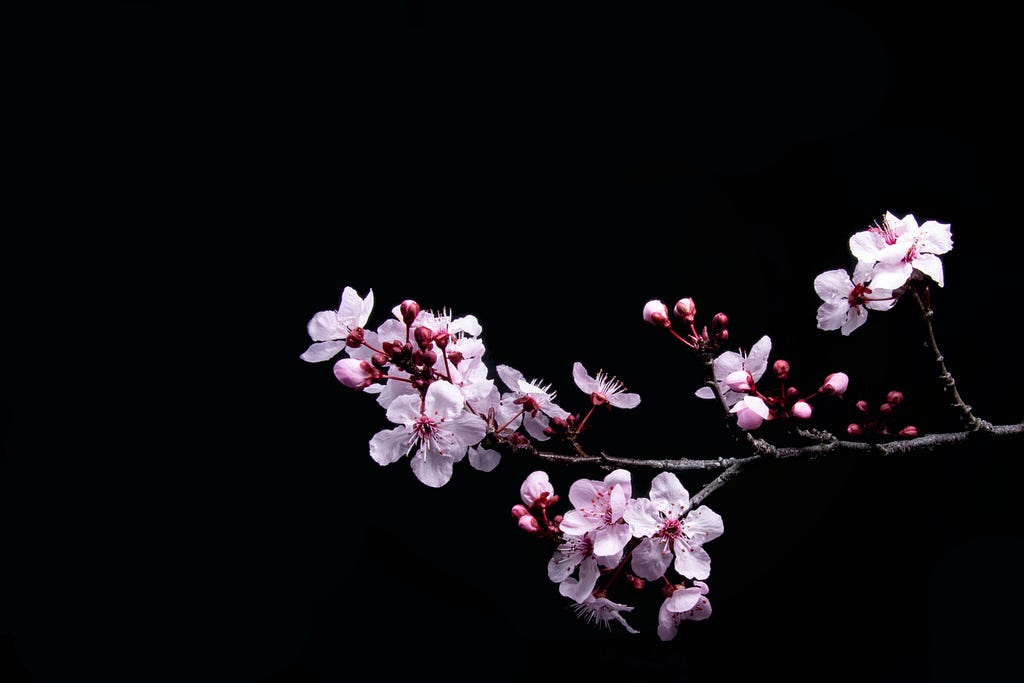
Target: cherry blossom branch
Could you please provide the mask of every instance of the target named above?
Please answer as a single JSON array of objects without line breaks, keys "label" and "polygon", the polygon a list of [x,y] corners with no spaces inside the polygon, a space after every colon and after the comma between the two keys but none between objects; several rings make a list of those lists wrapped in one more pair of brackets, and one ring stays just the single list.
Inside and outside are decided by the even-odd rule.
[{"label": "cherry blossom branch", "polygon": [[973,414],[971,406],[963,400],[958,391],[955,380],[945,364],[944,357],[938,347],[932,323],[934,313],[929,304],[924,301],[916,289],[911,286],[910,291],[918,305],[925,323],[928,337],[927,344],[933,352],[940,371],[939,379],[944,383],[943,390],[949,393],[952,401],[952,406],[959,411],[966,425],[972,430],[990,431],[994,426],[989,422],[979,418]]}]

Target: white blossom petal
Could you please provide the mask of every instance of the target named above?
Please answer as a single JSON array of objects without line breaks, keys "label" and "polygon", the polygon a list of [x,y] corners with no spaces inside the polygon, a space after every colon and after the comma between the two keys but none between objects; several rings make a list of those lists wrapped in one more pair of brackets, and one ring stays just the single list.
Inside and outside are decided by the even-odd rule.
[{"label": "white blossom petal", "polygon": [[943,254],[949,252],[953,247],[950,224],[945,224],[934,221],[927,221],[921,225],[918,236],[918,247],[920,251],[935,254]]},{"label": "white blossom petal", "polygon": [[452,457],[440,454],[434,447],[421,447],[417,453],[410,460],[411,468],[417,479],[429,487],[436,488],[444,486],[452,477],[454,461]]},{"label": "white blossom petal", "polygon": [[641,398],[638,394],[632,393],[618,393],[608,396],[608,402],[614,407],[624,409],[630,409],[634,408],[640,404]]},{"label": "white blossom petal", "polygon": [[344,348],[346,344],[344,340],[334,340],[330,341],[315,342],[309,346],[307,350],[299,358],[307,362],[320,362],[331,359],[336,355]]},{"label": "white blossom petal", "polygon": [[538,413],[536,417],[530,417],[524,414],[524,427],[531,437],[539,441],[544,441],[549,439],[548,435],[544,433],[544,429],[549,426],[549,421],[542,413]]},{"label": "white blossom petal", "polygon": [[940,258],[932,254],[919,254],[914,260],[912,265],[917,269],[937,283],[940,287],[944,287],[944,279],[943,266]]},{"label": "white blossom petal", "polygon": [[702,547],[687,547],[682,543],[677,543],[674,549],[675,555],[674,568],[682,576],[693,579],[706,579],[710,574],[710,557]]},{"label": "white blossom petal", "polygon": [[841,329],[842,335],[847,336],[853,331],[865,323],[867,318],[867,310],[863,307],[857,306],[848,307],[846,318],[842,325]]},{"label": "white blossom petal", "polygon": [[473,447],[468,450],[470,466],[480,471],[489,472],[495,469],[499,463],[501,458],[501,454],[493,449]]},{"label": "white blossom petal", "polygon": [[724,524],[720,515],[706,506],[702,505],[686,515],[683,524],[683,532],[696,544],[703,544],[721,536],[724,531]]},{"label": "white blossom petal", "polygon": [[341,322],[336,311],[322,311],[315,314],[307,325],[307,332],[313,341],[322,341],[343,339],[347,336],[349,331]]},{"label": "white blossom petal", "polygon": [[573,368],[573,374],[574,380],[579,389],[585,393],[590,394],[598,391],[599,387],[597,381],[588,374],[584,366],[579,362],[575,362]]},{"label": "white blossom petal", "polygon": [[568,578],[560,583],[559,590],[562,595],[571,599],[578,603],[582,603],[591,596],[600,574],[600,570],[597,561],[592,555],[583,559],[579,566],[579,580]]},{"label": "white blossom petal", "polygon": [[903,286],[911,276],[913,271],[913,266],[909,263],[900,261],[893,264],[884,263],[880,263],[876,265],[873,278],[869,286],[873,290],[876,288],[896,289]]},{"label": "white blossom petal", "polygon": [[745,368],[752,376],[755,381],[760,380],[767,368],[769,355],[771,350],[771,340],[767,335],[763,335],[751,348],[745,359],[744,364]]},{"label": "white blossom petal", "polygon": [[424,412],[429,415],[436,415],[442,418],[451,419],[456,417],[463,412],[465,400],[458,388],[446,381],[434,381],[427,389],[424,401]]},{"label": "white blossom petal", "polygon": [[627,524],[614,524],[600,527],[594,531],[594,553],[600,555],[610,555],[621,551],[626,545],[632,537],[630,530]]},{"label": "white blossom petal", "polygon": [[500,364],[496,366],[496,371],[499,377],[509,390],[513,392],[522,391],[518,383],[525,380],[524,375],[519,371],[507,365]]},{"label": "white blossom petal", "polygon": [[834,269],[822,273],[815,277],[813,285],[815,291],[824,302],[834,302],[847,299],[854,286],[847,272],[842,269]]},{"label": "white blossom petal", "polygon": [[713,389],[707,386],[703,386],[695,391],[695,396],[702,399],[714,399],[715,395]]},{"label": "white blossom petal", "polygon": [[466,447],[478,444],[486,434],[486,423],[480,417],[466,411],[454,419],[442,421],[442,429],[453,435],[464,450]]},{"label": "white blossom petal", "polygon": [[578,536],[582,536],[588,532],[594,531],[604,525],[603,520],[585,514],[577,510],[570,510],[564,514],[563,519],[559,526],[560,530],[565,534]]},{"label": "white blossom petal", "polygon": [[833,304],[829,303],[823,303],[818,307],[816,316],[817,322],[817,327],[822,330],[829,331],[840,329],[846,321],[849,305],[845,302]]},{"label": "white blossom petal", "polygon": [[372,437],[369,443],[369,453],[372,459],[382,466],[391,464],[400,459],[408,453],[413,439],[408,427],[400,426],[395,428],[378,432]]},{"label": "white blossom petal", "polygon": [[634,574],[648,581],[654,581],[660,579],[665,573],[672,562],[673,556],[663,543],[650,538],[644,538],[633,551],[631,558],[631,568]]},{"label": "white blossom petal", "polygon": [[675,590],[665,603],[667,611],[680,613],[689,611],[698,604],[702,596],[700,588],[694,587]]},{"label": "white blossom petal", "polygon": [[849,240],[849,247],[852,255],[860,261],[872,263],[877,262],[879,252],[884,244],[883,240],[879,234],[870,230],[855,233]]},{"label": "white blossom petal", "polygon": [[676,475],[671,472],[661,472],[651,480],[650,498],[657,508],[661,512],[668,518],[677,519],[681,511],[689,506],[689,494]]},{"label": "white blossom petal", "polygon": [[633,536],[640,537],[650,537],[661,527],[662,517],[656,504],[651,500],[644,498],[640,498],[633,501],[623,514],[623,518],[628,525]]}]

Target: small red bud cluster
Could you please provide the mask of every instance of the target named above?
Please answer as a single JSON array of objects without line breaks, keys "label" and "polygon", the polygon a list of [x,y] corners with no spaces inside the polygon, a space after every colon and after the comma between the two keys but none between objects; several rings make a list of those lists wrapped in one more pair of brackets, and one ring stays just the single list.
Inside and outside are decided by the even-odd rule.
[{"label": "small red bud cluster", "polygon": [[860,417],[857,421],[850,423],[847,427],[847,434],[854,437],[875,438],[916,438],[919,434],[918,429],[912,425],[898,426],[902,420],[897,420],[898,407],[904,403],[904,396],[902,392],[894,390],[888,392],[884,401],[874,409],[867,401],[862,400],[856,401],[855,408]]},{"label": "small red bud cluster", "polygon": [[673,329],[667,306],[661,300],[651,300],[644,306],[643,317],[646,322],[668,331],[682,343],[696,350],[712,350],[728,341],[728,317],[723,313],[717,313],[712,317],[710,328],[706,325],[698,332],[696,324],[696,305],[692,298],[687,297],[678,300],[673,307],[673,313],[689,330],[682,335]]},{"label": "small red bud cluster", "polygon": [[562,515],[556,515],[549,519],[547,513],[548,508],[558,502],[561,498],[556,494],[549,494],[543,491],[530,506],[519,504],[514,505],[511,512],[520,529],[532,535],[544,538],[553,538],[560,534],[559,525],[562,520]]}]

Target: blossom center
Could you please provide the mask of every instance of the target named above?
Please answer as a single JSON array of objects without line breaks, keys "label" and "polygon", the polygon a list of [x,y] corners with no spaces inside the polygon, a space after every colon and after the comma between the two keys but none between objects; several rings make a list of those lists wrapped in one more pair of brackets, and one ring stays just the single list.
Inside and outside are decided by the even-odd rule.
[{"label": "blossom center", "polygon": [[412,431],[415,438],[421,441],[428,442],[432,441],[438,436],[439,427],[437,422],[426,415],[420,415],[412,427]]},{"label": "blossom center", "polygon": [[682,535],[682,525],[678,519],[671,518],[664,521],[661,527],[657,533],[658,535],[674,541]]},{"label": "blossom center", "polygon": [[856,306],[864,304],[867,300],[864,296],[873,292],[872,290],[862,284],[857,284],[848,296],[848,302],[850,306]]},{"label": "blossom center", "polygon": [[889,225],[887,220],[883,218],[881,225],[876,222],[873,227],[869,228],[869,232],[874,232],[880,234],[887,245],[894,245],[899,239]]}]

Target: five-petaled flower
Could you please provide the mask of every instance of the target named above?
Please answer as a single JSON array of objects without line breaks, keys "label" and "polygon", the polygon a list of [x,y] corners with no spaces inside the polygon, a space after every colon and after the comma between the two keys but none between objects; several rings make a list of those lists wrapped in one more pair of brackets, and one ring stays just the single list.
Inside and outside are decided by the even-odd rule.
[{"label": "five-petaled flower", "polygon": [[858,266],[867,269],[871,274],[870,288],[896,289],[902,287],[910,278],[915,270],[934,280],[941,288],[944,284],[943,266],[939,255],[947,253],[953,246],[950,225],[929,220],[919,226],[914,214],[907,214],[901,220],[888,211],[880,224],[856,233],[848,240],[851,253],[859,260]]},{"label": "five-petaled flower", "polygon": [[343,291],[338,310],[327,310],[316,313],[307,325],[307,331],[313,342],[299,358],[308,362],[318,362],[330,359],[346,346],[346,340],[353,331],[364,326],[368,320],[373,306],[373,293],[371,289],[365,298],[360,297],[354,288],[346,286]]},{"label": "five-petaled flower", "polygon": [[573,368],[573,375],[576,385],[585,393],[590,395],[593,405],[598,406],[607,404],[619,408],[631,409],[640,404],[640,395],[633,393],[628,393],[622,382],[600,370],[595,377],[590,376],[586,369],[580,362],[575,362]]},{"label": "five-petaled flower", "polygon": [[592,533],[594,553],[603,556],[612,555],[622,550],[632,536],[630,530],[623,517],[631,502],[631,476],[628,470],[616,469],[608,474],[603,481],[581,479],[572,484],[569,491],[569,499],[575,508],[565,514],[560,526],[563,533],[578,536]]},{"label": "five-petaled flower", "polygon": [[624,517],[632,534],[643,539],[632,552],[631,565],[633,572],[647,580],[661,579],[671,563],[680,575],[693,579],[706,579],[710,573],[710,557],[702,547],[703,544],[720,536],[724,530],[722,519],[717,513],[703,505],[689,512],[690,500],[688,493],[674,473],[663,472],[652,478],[650,498],[639,498],[625,511]]},{"label": "five-petaled flower", "polygon": [[397,461],[417,447],[417,451],[411,458],[411,467],[416,477],[425,484],[435,488],[445,485],[452,476],[454,463],[463,459],[469,447],[480,442],[486,434],[486,425],[481,418],[465,410],[463,396],[457,388],[445,381],[436,381],[429,385],[422,402],[418,394],[407,394],[395,398],[388,407],[386,415],[391,422],[401,425],[393,429],[380,431],[369,442],[370,456],[381,465],[387,465]]},{"label": "five-petaled flower", "polygon": [[826,271],[818,275],[814,281],[814,289],[823,302],[817,310],[817,328],[827,331],[840,330],[845,337],[866,322],[868,309],[880,311],[888,310],[896,303],[891,290],[877,287],[869,288],[863,284],[871,270],[862,266],[856,269],[852,279],[844,269],[837,269]]},{"label": "five-petaled flower", "polygon": [[707,619],[711,613],[711,607],[706,595],[708,591],[708,585],[701,581],[694,581],[694,586],[689,588],[678,588],[664,600],[659,610],[657,631],[661,641],[670,641],[675,637],[680,623],[685,620],[697,621]]}]

